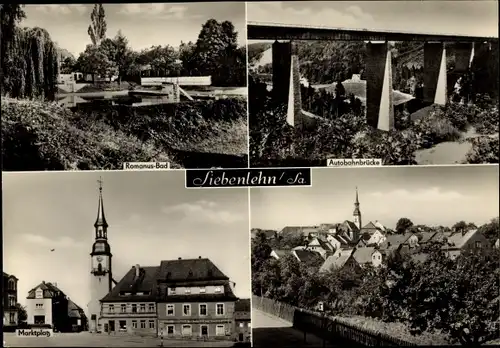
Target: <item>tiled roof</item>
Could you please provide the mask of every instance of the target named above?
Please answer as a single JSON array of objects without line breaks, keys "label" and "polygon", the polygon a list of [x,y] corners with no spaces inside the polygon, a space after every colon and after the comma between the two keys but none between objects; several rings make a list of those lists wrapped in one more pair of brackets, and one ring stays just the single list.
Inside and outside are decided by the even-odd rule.
[{"label": "tiled roof", "polygon": [[295,250],[294,252],[298,258],[301,262],[321,262],[323,259],[319,253],[314,251],[306,250]]},{"label": "tiled roof", "polygon": [[374,224],[379,230],[384,231],[386,230],[386,228],[382,223],[381,224],[378,220],[374,222]]},{"label": "tiled roof", "polygon": [[161,261],[158,277],[160,281],[172,283],[186,281],[226,280],[230,279],[224,274],[214,265],[212,261],[206,258],[200,258],[196,259],[182,259]]},{"label": "tiled roof", "polygon": [[284,257],[285,256],[291,252],[289,250],[277,249],[273,249],[274,253],[280,258]]},{"label": "tiled roof", "polygon": [[[144,267],[140,267],[139,277],[136,277],[136,270],[133,266],[108,294],[102,298],[101,302],[117,302],[121,301],[125,302],[134,301],[150,301],[155,299],[156,281],[159,270],[159,266],[148,266]],[[149,295],[137,295],[136,292],[149,292]],[[123,293],[132,293],[129,295],[123,295]]]},{"label": "tiled roof", "polygon": [[376,248],[372,247],[365,247],[363,248],[356,249],[352,255],[358,264],[362,265],[368,263],[370,263],[372,259],[372,255]]},{"label": "tiled roof", "polygon": [[434,232],[431,231],[427,232],[418,232],[417,235],[419,240],[419,244],[424,244],[428,242],[433,238],[435,234],[440,233],[438,232]]},{"label": "tiled roof", "polygon": [[307,236],[310,232],[316,232],[320,229],[316,226],[286,226],[278,233],[281,234],[290,234]]},{"label": "tiled roof", "polygon": [[239,299],[235,304],[235,312],[250,312],[251,310],[251,306],[250,299]]},{"label": "tiled roof", "polygon": [[180,295],[168,295],[157,299],[158,301],[165,302],[170,302],[174,303],[183,302],[203,302],[226,301],[234,301],[239,300],[234,294],[229,284],[227,282],[224,285],[224,293],[216,294],[202,294]]},{"label": "tiled roof", "polygon": [[454,233],[448,237],[448,244],[450,247],[459,249],[463,247],[471,237],[472,237],[476,234],[478,230],[474,229],[475,230],[471,230],[467,231],[464,235],[462,232],[458,232]]},{"label": "tiled roof", "polygon": [[333,249],[330,243],[326,242],[319,238],[315,238],[308,244],[311,245],[316,240],[320,247],[327,251],[329,251],[333,250]]},{"label": "tiled roof", "polygon": [[387,250],[394,250],[398,248],[402,244],[413,234],[410,233],[406,233],[408,234],[397,234],[387,235],[385,240],[380,244],[380,249]]},{"label": "tiled roof", "polygon": [[370,221],[369,223],[362,227],[362,230],[378,230],[377,225],[376,227],[374,223]]},{"label": "tiled roof", "polygon": [[32,299],[36,298],[36,290],[40,288],[43,292],[43,297],[46,298],[52,298],[57,296],[59,291],[59,296],[65,296],[64,292],[51,283],[49,282],[43,282],[38,285],[29,291],[27,298],[28,299]]},{"label": "tiled roof", "polygon": [[68,301],[68,316],[70,317],[77,318],[81,318],[84,316],[85,316],[83,309],[77,305],[72,301],[69,298]]},{"label": "tiled roof", "polygon": [[352,251],[350,252],[343,251],[339,254],[335,254],[327,258],[320,268],[319,272],[325,272],[329,271],[333,269],[337,269],[343,267],[346,262],[351,255]]},{"label": "tiled roof", "polygon": [[345,226],[349,228],[350,230],[357,231],[359,230],[357,226],[354,222],[347,220],[345,220],[343,224]]},{"label": "tiled roof", "polygon": [[15,278],[13,279],[18,280],[18,278],[17,278],[13,275],[8,274],[4,272],[3,273],[3,277],[6,278]]}]

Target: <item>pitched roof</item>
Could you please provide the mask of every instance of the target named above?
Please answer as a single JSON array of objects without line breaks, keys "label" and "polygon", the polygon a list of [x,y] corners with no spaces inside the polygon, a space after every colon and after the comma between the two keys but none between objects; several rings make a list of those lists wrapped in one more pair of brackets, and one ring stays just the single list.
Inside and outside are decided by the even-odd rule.
[{"label": "pitched roof", "polygon": [[211,260],[204,258],[200,258],[196,259],[187,259],[167,260],[161,261],[158,277],[160,281],[172,283],[186,281],[226,280],[230,279],[216,267]]},{"label": "pitched roof", "polygon": [[374,224],[379,230],[384,231],[386,230],[386,228],[382,223],[377,220],[374,223]]},{"label": "pitched roof", "polygon": [[378,230],[377,226],[372,222],[370,221],[369,223],[364,226],[363,226],[361,230]]},{"label": "pitched roof", "polygon": [[354,231],[355,231],[359,230],[357,226],[354,222],[347,220],[346,219],[343,223],[343,225],[344,225],[350,229]]},{"label": "pitched roof", "polygon": [[279,257],[277,258],[281,258],[285,256],[291,252],[288,250],[278,249],[274,249],[270,252],[272,253],[273,252]]},{"label": "pitched roof", "polygon": [[286,226],[278,233],[281,234],[291,234],[307,236],[310,232],[316,232],[320,229],[316,226]]},{"label": "pitched roof", "polygon": [[439,232],[431,231],[425,231],[423,232],[418,232],[417,235],[419,239],[419,244],[424,244],[428,242]]},{"label": "pitched roof", "polygon": [[156,299],[163,302],[168,299],[168,302],[202,302],[225,301],[235,301],[239,299],[234,295],[228,280],[225,280],[223,293],[200,294],[178,295],[170,295],[162,294]]},{"label": "pitched roof", "polygon": [[331,251],[333,249],[331,245],[327,242],[326,242],[319,238],[315,238],[308,244],[310,245],[315,241],[317,241],[320,247],[327,251]]},{"label": "pitched roof", "polygon": [[65,296],[64,292],[52,283],[43,281],[43,282],[38,285],[29,291],[27,298],[28,299],[32,299],[36,298],[36,290],[40,288],[43,292],[43,297],[46,298],[52,298],[58,296]]},{"label": "pitched roof", "polygon": [[319,253],[314,251],[308,250],[295,250],[294,252],[298,259],[302,262],[319,262],[323,260],[323,259]]},{"label": "pitched roof", "polygon": [[68,316],[70,317],[77,318],[81,318],[85,316],[83,309],[74,303],[72,300],[68,299]]},{"label": "pitched roof", "polygon": [[458,232],[454,233],[449,236],[448,237],[448,242],[449,246],[455,248],[459,249],[463,247],[467,242],[470,238],[476,234],[478,230],[476,229],[475,229],[467,231],[464,235],[462,232]]},{"label": "pitched roof", "polygon": [[[108,294],[101,299],[102,302],[116,302],[121,301],[125,302],[130,301],[149,301],[155,299],[156,281],[159,270],[159,266],[148,266],[144,267],[140,267],[139,277],[136,277],[136,268],[132,267]],[[149,295],[137,295],[138,292],[149,292]],[[130,295],[124,295],[124,293],[130,293]]]},{"label": "pitched roof", "polygon": [[234,311],[237,312],[250,312],[251,310],[251,306],[250,299],[240,299],[235,303],[235,307]]},{"label": "pitched roof", "polygon": [[361,265],[363,264],[370,263],[372,259],[372,255],[376,248],[372,247],[363,247],[365,248],[361,248],[355,249],[355,250],[352,255],[356,262]]},{"label": "pitched roof", "polygon": [[388,235],[384,241],[380,244],[380,249],[388,250],[392,250],[396,249],[407,240],[413,234],[409,233],[405,233],[407,234],[396,234]]},{"label": "pitched roof", "polygon": [[319,272],[325,272],[329,271],[333,269],[338,269],[344,266],[344,265],[350,256],[351,256],[352,252],[342,251],[341,253],[330,256],[326,259],[320,268]]}]

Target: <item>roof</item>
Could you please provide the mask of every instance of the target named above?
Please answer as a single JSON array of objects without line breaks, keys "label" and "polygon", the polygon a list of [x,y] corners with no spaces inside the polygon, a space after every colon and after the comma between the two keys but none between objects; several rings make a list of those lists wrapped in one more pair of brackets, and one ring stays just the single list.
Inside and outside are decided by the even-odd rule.
[{"label": "roof", "polygon": [[387,230],[386,229],[386,228],[382,223],[381,224],[378,220],[374,222],[374,225],[379,229],[383,231]]},{"label": "roof", "polygon": [[370,222],[363,227],[362,228],[361,230],[378,230],[377,226],[374,223],[370,221]]},{"label": "roof", "polygon": [[314,251],[308,250],[295,250],[294,252],[298,259],[302,262],[318,262],[323,260],[323,259],[319,253]]},{"label": "roof", "polygon": [[363,247],[365,248],[360,248],[355,250],[352,255],[358,264],[362,265],[363,264],[370,263],[372,259],[372,255],[376,248],[372,247]]},{"label": "roof", "polygon": [[251,306],[250,299],[240,299],[235,303],[235,307],[234,311],[237,312],[250,312],[251,310]]},{"label": "roof", "polygon": [[69,317],[78,318],[85,316],[83,309],[74,303],[72,300],[68,299],[68,315]]},{"label": "roof", "polygon": [[426,261],[428,259],[429,255],[425,253],[415,253],[411,255],[411,259],[416,262],[418,263],[422,263]]},{"label": "roof", "polygon": [[38,285],[29,291],[27,298],[28,299],[35,299],[36,297],[36,290],[39,289],[43,290],[43,297],[46,298],[52,298],[58,296],[65,296],[64,292],[58,288],[53,284],[52,283],[43,281],[43,282]]},{"label": "roof", "polygon": [[234,294],[229,284],[229,281],[227,280],[224,285],[224,293],[199,294],[177,295],[169,295],[163,294],[158,297],[157,300],[163,302],[167,301],[172,303],[185,302],[210,302],[221,301],[227,302],[239,300]]},{"label": "roof", "polygon": [[467,242],[470,238],[476,234],[478,230],[476,229],[475,229],[467,231],[464,235],[462,232],[458,232],[454,233],[449,236],[448,237],[448,242],[449,246],[455,248],[459,249],[463,247]]},{"label": "roof", "polygon": [[424,244],[428,242],[439,232],[432,231],[430,232],[418,232],[417,235],[419,239],[419,244]]},{"label": "roof", "polygon": [[310,245],[315,241],[317,241],[320,247],[327,251],[331,251],[333,249],[331,245],[327,242],[326,242],[319,238],[315,238],[308,244]]},{"label": "roof", "polygon": [[187,259],[167,260],[161,261],[158,277],[160,281],[172,283],[186,281],[201,281],[199,282],[210,280],[229,280],[229,278],[216,267],[211,260],[204,258],[199,258],[195,259]]},{"label": "roof", "polygon": [[4,272],[3,273],[3,277],[10,278],[15,278],[13,279],[18,280],[18,278],[17,278],[13,275],[8,274]]},{"label": "roof", "polygon": [[341,224],[343,225],[354,231],[357,231],[358,229],[357,225],[353,222],[348,220],[346,220]]},{"label": "roof", "polygon": [[380,244],[380,248],[382,249],[389,250],[394,250],[396,249],[408,239],[412,234],[411,233],[407,233],[405,234],[397,234],[387,235],[385,240]]},{"label": "roof", "polygon": [[291,252],[289,250],[277,249],[273,249],[271,253],[273,252],[280,258],[284,257],[285,256]]},{"label": "roof", "polygon": [[[121,302],[136,301],[150,301],[155,299],[156,281],[159,270],[159,266],[152,266],[140,267],[139,277],[136,277],[136,269],[134,265],[108,294],[101,299],[102,302],[116,302],[123,301]],[[138,292],[149,292],[149,295],[137,295]],[[132,293],[129,295],[123,295],[123,293]]]},{"label": "roof", "polygon": [[341,253],[330,256],[326,259],[320,268],[319,272],[325,272],[329,271],[333,269],[338,269],[344,266],[344,265],[350,256],[351,256],[352,252],[342,251]]},{"label": "roof", "polygon": [[298,235],[300,234],[306,236],[310,233],[313,232],[318,232],[319,228],[320,227],[314,226],[286,226],[278,233],[283,234],[294,234]]}]

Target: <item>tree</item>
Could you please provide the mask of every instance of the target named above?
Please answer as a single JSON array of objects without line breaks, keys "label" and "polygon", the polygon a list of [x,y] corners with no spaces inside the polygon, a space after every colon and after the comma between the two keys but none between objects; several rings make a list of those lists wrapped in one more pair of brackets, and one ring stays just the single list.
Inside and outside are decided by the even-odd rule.
[{"label": "tree", "polygon": [[75,70],[76,62],[75,58],[69,56],[64,58],[63,58],[61,62],[61,66],[60,70],[61,74],[70,74]]},{"label": "tree", "polygon": [[456,231],[457,232],[462,232],[467,230],[468,226],[468,224],[464,221],[459,221],[452,226],[452,230]]},{"label": "tree", "polygon": [[500,232],[500,228],[499,217],[493,218],[490,222],[479,227],[478,232],[483,234],[492,244],[499,238]]},{"label": "tree", "polygon": [[26,308],[19,303],[16,303],[16,307],[18,312],[18,321],[19,323],[27,321],[27,313]]},{"label": "tree", "polygon": [[104,48],[100,46],[87,45],[85,51],[81,53],[78,59],[78,63],[82,68],[85,72],[92,73],[93,79],[95,79],[95,73],[103,77],[109,77],[113,76],[116,71],[116,65],[113,61],[109,59],[109,52]]},{"label": "tree", "polygon": [[107,25],[105,19],[105,11],[102,4],[95,4],[90,16],[91,20],[91,24],[88,28],[88,33],[94,46],[98,46],[101,42],[106,36]]},{"label": "tree", "polygon": [[413,227],[413,222],[409,219],[404,217],[399,219],[396,225],[396,232],[399,234],[404,234],[412,225]]},{"label": "tree", "polygon": [[411,300],[408,319],[412,329],[416,334],[425,331],[440,330],[449,334],[453,340],[469,346],[477,346],[498,337],[498,319],[500,315],[499,286],[498,279],[500,275],[500,269],[498,265],[500,254],[497,249],[481,252],[471,252],[462,254],[454,261],[445,259],[442,255],[437,255],[424,263],[414,267],[413,276],[406,289],[406,297]]},{"label": "tree", "polygon": [[0,68],[2,72],[2,77],[0,82],[0,86],[2,94],[10,92],[13,83],[11,79],[15,77],[16,72],[13,68],[17,57],[14,53],[12,47],[18,37],[19,33],[18,25],[21,20],[26,17],[25,13],[22,8],[23,5],[17,4],[0,4],[0,18],[1,22],[0,33],[0,43],[1,47],[0,62]]}]

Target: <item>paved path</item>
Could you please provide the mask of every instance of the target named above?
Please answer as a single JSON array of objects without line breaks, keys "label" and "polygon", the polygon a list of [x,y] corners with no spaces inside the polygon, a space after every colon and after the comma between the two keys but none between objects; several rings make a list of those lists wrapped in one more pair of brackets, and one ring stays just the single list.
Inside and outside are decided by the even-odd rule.
[{"label": "paved path", "polygon": [[[252,335],[253,341],[253,347],[323,347],[323,340],[311,334],[306,334],[306,342],[304,342],[304,336],[302,332],[293,328],[291,323],[253,308],[252,309],[252,319],[253,331]],[[325,347],[335,347],[331,344],[326,342]]]},{"label": "paved path", "polygon": [[[160,347],[160,338],[146,338],[129,335],[117,335],[93,334],[86,332],[81,333],[57,333],[53,336],[48,338],[24,337],[17,337],[15,333],[4,333],[4,347],[151,347]],[[234,345],[234,342],[228,341],[211,341],[207,342],[182,340],[163,340],[163,347],[230,347]]]}]

